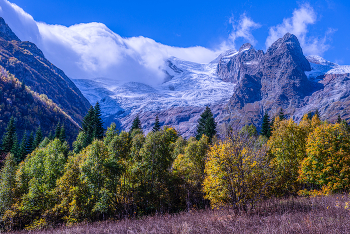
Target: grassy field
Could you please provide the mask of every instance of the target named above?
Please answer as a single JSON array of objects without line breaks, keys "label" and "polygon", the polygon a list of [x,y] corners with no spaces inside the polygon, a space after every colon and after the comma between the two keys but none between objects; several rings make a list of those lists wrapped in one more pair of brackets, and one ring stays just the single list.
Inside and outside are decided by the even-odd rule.
[{"label": "grassy field", "polygon": [[[260,204],[254,210],[247,212],[239,212],[226,208],[218,210],[211,210],[211,209],[187,212],[173,215],[166,215],[147,217],[141,219],[116,221],[108,221],[89,224],[83,224],[67,227],[37,231],[31,231],[30,233],[64,233],[68,234],[79,233],[126,233],[130,234],[137,233],[222,233],[253,233],[257,234],[264,233],[325,233],[329,234],[334,233],[350,233],[350,196],[346,195],[333,195],[331,196],[311,198],[276,199],[267,201]],[[29,233],[23,231],[18,233]]]}]

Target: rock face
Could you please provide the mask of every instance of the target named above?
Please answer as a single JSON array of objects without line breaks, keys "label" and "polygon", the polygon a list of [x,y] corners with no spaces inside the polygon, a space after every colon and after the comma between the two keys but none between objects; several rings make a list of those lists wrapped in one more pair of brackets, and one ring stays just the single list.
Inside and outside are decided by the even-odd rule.
[{"label": "rock face", "polygon": [[15,35],[2,18],[0,18],[0,65],[7,70],[22,82],[23,82],[37,93],[46,95],[57,104],[78,123],[81,123],[82,118],[87,112],[90,104],[71,80],[65,75],[63,71],[56,67],[47,60],[40,49],[35,44],[28,42],[21,42],[19,38]]},{"label": "rock face", "polygon": [[[220,123],[228,121],[235,125],[242,126],[246,124],[253,124],[258,127],[261,126],[262,117],[266,111],[271,116],[273,116],[282,108],[288,116],[296,120],[300,120],[304,114],[318,110],[324,119],[335,119],[342,109],[346,109],[348,105],[350,83],[348,82],[349,75],[345,73],[336,75],[327,74],[328,70],[333,69],[329,66],[339,66],[335,64],[321,60],[323,58],[310,57],[311,64],[304,55],[298,40],[294,35],[288,33],[283,37],[273,43],[266,53],[256,51],[249,45],[245,45],[240,49],[241,53],[231,58],[227,62],[227,58],[221,58],[218,67],[218,74],[224,80],[236,83],[234,93],[227,105],[226,109],[228,116],[221,114]],[[343,117],[348,119],[349,115],[343,111]],[[336,100],[341,100],[337,105]],[[312,74],[317,76],[312,78]],[[321,61],[317,65],[317,61]]]}]

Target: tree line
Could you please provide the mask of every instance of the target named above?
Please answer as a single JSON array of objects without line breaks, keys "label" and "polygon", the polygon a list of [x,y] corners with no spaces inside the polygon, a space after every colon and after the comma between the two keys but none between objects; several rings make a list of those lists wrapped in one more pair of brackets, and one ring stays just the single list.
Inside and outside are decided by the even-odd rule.
[{"label": "tree line", "polygon": [[237,131],[230,127],[226,129],[221,138],[217,136],[215,118],[207,106],[198,121],[196,138],[183,139],[173,127],[162,126],[156,116],[153,130],[146,135],[143,133],[140,117],[136,116],[129,131],[118,131],[114,122],[104,132],[100,114],[100,108],[97,103],[85,117],[82,128],[71,150],[66,142],[58,138],[45,140],[19,163],[10,151],[0,174],[0,224],[2,229],[32,229],[89,221],[137,217],[156,213],[161,214],[208,207],[230,206],[236,209],[253,209],[255,204],[263,199],[294,195],[317,195],[349,191],[350,161],[350,132],[346,122],[342,120],[335,124],[320,120],[318,113],[313,116],[307,115],[298,123],[284,117],[282,111],[271,121],[267,117],[267,130],[259,134],[253,125],[248,125]]}]

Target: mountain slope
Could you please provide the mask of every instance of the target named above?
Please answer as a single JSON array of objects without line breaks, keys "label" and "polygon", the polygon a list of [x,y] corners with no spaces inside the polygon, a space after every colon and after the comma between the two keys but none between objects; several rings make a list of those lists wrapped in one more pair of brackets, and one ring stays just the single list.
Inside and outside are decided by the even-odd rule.
[{"label": "mountain slope", "polygon": [[17,133],[20,141],[25,130],[28,135],[31,131],[35,132],[38,127],[41,126],[44,136],[48,136],[50,131],[54,132],[57,124],[58,123],[64,124],[66,131],[67,141],[71,143],[75,138],[79,130],[79,126],[73,119],[51,100],[45,95],[41,95],[31,90],[22,83],[11,74],[6,71],[1,65],[0,68],[0,138],[5,131],[7,124],[12,116],[16,118]]},{"label": "mountain slope", "polygon": [[80,123],[84,115],[86,114],[90,104],[71,80],[65,75],[63,71],[59,69],[49,62],[35,44],[28,42],[21,42],[8,26],[2,18],[0,18],[0,65],[18,78],[22,82],[23,82],[34,91],[46,95],[62,108],[65,112],[73,118],[76,122]]}]

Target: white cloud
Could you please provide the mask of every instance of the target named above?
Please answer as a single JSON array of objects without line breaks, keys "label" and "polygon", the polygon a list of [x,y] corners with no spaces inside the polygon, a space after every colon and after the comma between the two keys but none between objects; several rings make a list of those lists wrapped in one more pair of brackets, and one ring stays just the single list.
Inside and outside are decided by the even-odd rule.
[{"label": "white cloud", "polygon": [[103,24],[99,23],[80,24],[67,27],[59,25],[50,25],[36,21],[22,9],[16,5],[5,0],[0,0],[0,7],[3,9],[0,14],[5,20],[21,40],[27,40],[36,44],[44,53],[47,58],[54,64],[63,70],[70,78],[91,79],[98,77],[105,77],[123,81],[137,81],[151,84],[162,83],[164,74],[160,71],[165,59],[171,56],[177,57],[181,59],[202,63],[209,62],[219,55],[220,51],[215,51],[199,46],[195,47],[183,48],[167,46],[148,38],[142,37],[123,38],[110,30]]},{"label": "white cloud", "polygon": [[250,18],[245,15],[247,14],[242,14],[239,20],[237,21],[234,20],[234,17],[231,17],[229,21],[233,28],[233,30],[230,34],[228,40],[223,43],[222,48],[229,49],[235,48],[236,50],[236,45],[235,43],[238,38],[243,38],[247,41],[254,46],[257,42],[253,35],[252,36],[252,31],[261,27],[261,25],[255,22]]},{"label": "white cloud", "polygon": [[308,4],[303,4],[299,9],[295,9],[291,18],[285,18],[282,24],[269,28],[269,35],[265,43],[267,48],[278,39],[284,36],[288,32],[293,34],[298,37],[304,53],[308,55],[321,55],[330,48],[328,43],[329,35],[335,31],[333,30],[328,30],[324,37],[320,38],[316,37],[309,37],[308,34],[309,31],[308,26],[316,23],[317,16],[313,8]]}]

